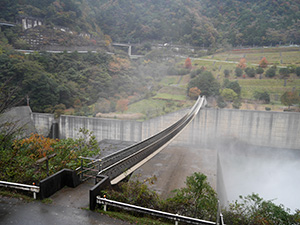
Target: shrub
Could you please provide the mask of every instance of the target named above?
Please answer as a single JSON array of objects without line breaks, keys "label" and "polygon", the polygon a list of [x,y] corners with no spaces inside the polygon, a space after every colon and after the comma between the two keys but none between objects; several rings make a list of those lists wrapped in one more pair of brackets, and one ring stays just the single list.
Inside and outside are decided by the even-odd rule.
[{"label": "shrub", "polygon": [[195,69],[197,70],[192,70],[191,74],[191,78],[193,78],[200,74],[205,70],[202,69]]},{"label": "shrub", "polygon": [[217,212],[217,205],[218,203],[217,198],[217,194],[207,181],[207,177],[203,174],[199,173],[194,173],[193,175],[186,178],[186,187],[176,190],[174,190],[175,196],[172,198],[166,200],[164,207],[164,211],[175,213],[179,213],[178,214],[206,220],[215,221]]},{"label": "shrub", "polygon": [[221,91],[221,96],[222,96],[224,100],[229,101],[234,101],[238,96],[232,89],[226,88]]},{"label": "shrub", "polygon": [[255,75],[255,69],[253,68],[247,68],[246,67],[245,72],[249,77],[254,77]]},{"label": "shrub", "polygon": [[279,70],[279,74],[284,77],[288,77],[288,76],[290,72],[289,72],[288,68],[280,68]]},{"label": "shrub", "polygon": [[190,70],[185,68],[181,68],[169,67],[167,71],[168,74],[171,75],[185,75],[189,73],[190,71]]},{"label": "shrub", "polygon": [[300,67],[296,67],[295,71],[296,75],[300,77]]},{"label": "shrub", "polygon": [[261,92],[255,91],[253,96],[256,100],[263,101],[268,104],[269,102],[270,104],[270,98],[269,93],[265,91],[263,92]]},{"label": "shrub", "polygon": [[196,87],[201,90],[201,93],[206,96],[215,96],[219,94],[219,88],[220,86],[218,82],[214,77],[211,72],[206,71],[202,73],[189,81],[187,92],[188,92],[190,88]]},{"label": "shrub", "polygon": [[229,77],[230,73],[230,71],[226,69],[224,71],[224,75],[225,77]]},{"label": "shrub", "polygon": [[240,98],[238,98],[234,100],[232,106],[234,107],[232,108],[239,109],[240,108],[242,104]]},{"label": "shrub", "polygon": [[285,210],[282,205],[276,205],[271,201],[266,201],[260,198],[258,194],[254,194],[244,197],[240,195],[240,202],[236,201],[229,205],[229,209],[223,210],[224,221],[226,224],[237,225],[260,224],[299,224],[299,219],[297,215],[290,215],[289,210]]},{"label": "shrub", "polygon": [[237,77],[241,77],[243,73],[243,70],[241,68],[237,67],[235,70],[235,74]]},{"label": "shrub", "polygon": [[266,71],[266,76],[271,78],[275,76],[276,74],[276,69],[272,67],[270,68]]},{"label": "shrub", "polygon": [[140,206],[155,209],[159,209],[160,205],[159,204],[159,198],[157,194],[153,191],[152,191],[148,188],[147,183],[152,183],[158,178],[154,177],[152,177],[147,179],[142,182],[137,179],[138,178],[132,179],[131,179],[127,182],[121,183],[119,186],[119,191],[113,190],[107,190],[104,192],[109,199],[118,201],[126,203]]},{"label": "shrub", "polygon": [[239,81],[232,81],[234,82],[229,82],[229,84],[225,87],[231,89],[237,94],[240,95],[241,91],[241,88],[238,82]]},{"label": "shrub", "polygon": [[223,98],[222,96],[218,96],[217,100],[217,104],[219,108],[224,108],[228,105],[227,104]]},{"label": "shrub", "polygon": [[194,87],[189,89],[189,94],[188,94],[191,99],[197,99],[201,93],[201,89],[200,91],[197,87]]},{"label": "shrub", "polygon": [[99,154],[100,150],[96,140],[92,133],[84,129],[80,129],[79,134],[79,138],[74,140],[70,138],[61,140],[46,138],[37,134],[33,134],[28,138],[17,140],[14,143],[11,149],[1,149],[0,154],[1,161],[0,166],[0,171],[4,171],[0,175],[0,180],[5,180],[13,182],[25,183],[32,184],[32,182],[38,182],[46,177],[46,171],[45,164],[37,165],[36,161],[41,158],[49,155],[55,153],[55,157],[49,160],[49,174],[53,174],[61,169],[66,168],[74,169],[80,165],[80,161],[78,160],[79,156],[94,156]]},{"label": "shrub", "polygon": [[263,74],[264,73],[264,69],[260,67],[259,67],[256,69],[256,73],[259,74]]}]

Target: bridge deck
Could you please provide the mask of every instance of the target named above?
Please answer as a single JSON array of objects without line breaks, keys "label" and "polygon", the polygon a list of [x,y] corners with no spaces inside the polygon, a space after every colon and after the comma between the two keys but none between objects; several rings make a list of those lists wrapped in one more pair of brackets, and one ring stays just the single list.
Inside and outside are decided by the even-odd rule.
[{"label": "bridge deck", "polygon": [[199,111],[206,103],[205,97],[199,97],[197,101],[190,111],[182,118],[178,121],[169,127],[155,135],[141,142],[119,151],[103,158],[102,159],[99,166],[101,169],[98,175],[108,175],[113,185],[119,182],[138,168],[152,158],[168,145],[172,140],[174,140],[193,119]]}]

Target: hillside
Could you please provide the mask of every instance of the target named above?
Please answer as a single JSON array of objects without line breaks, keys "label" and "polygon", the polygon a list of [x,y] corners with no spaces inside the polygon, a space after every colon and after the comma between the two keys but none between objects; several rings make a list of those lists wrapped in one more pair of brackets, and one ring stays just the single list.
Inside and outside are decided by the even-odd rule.
[{"label": "hillside", "polygon": [[96,37],[103,37],[103,33],[108,35],[115,41],[128,42],[143,42],[148,41],[169,42],[216,48],[241,45],[259,45],[300,44],[300,2],[291,0],[268,0],[264,1],[238,0],[166,0],[162,1],[154,0],[143,1],[135,0],[49,0],[41,2],[37,0],[22,0],[17,1],[3,0],[0,4],[0,20],[13,21],[17,15],[26,15],[43,18],[48,25],[64,26],[78,32],[87,32]]}]

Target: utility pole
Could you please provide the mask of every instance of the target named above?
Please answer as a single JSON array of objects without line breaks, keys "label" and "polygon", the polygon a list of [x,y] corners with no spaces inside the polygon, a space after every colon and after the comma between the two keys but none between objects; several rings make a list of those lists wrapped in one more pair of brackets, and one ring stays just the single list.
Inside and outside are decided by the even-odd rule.
[{"label": "utility pole", "polygon": [[29,101],[30,99],[28,95],[26,97],[27,102],[27,106],[29,106]]}]

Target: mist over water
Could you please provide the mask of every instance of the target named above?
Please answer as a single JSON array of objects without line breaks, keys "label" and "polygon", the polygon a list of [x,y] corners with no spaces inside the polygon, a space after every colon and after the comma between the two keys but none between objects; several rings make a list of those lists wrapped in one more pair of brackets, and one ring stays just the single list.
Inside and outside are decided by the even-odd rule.
[{"label": "mist over water", "polygon": [[293,214],[295,209],[300,209],[300,196],[299,192],[300,184],[300,150],[277,149],[251,146],[239,143],[233,143],[228,145],[223,145],[218,147],[220,173],[217,175],[222,176],[222,198],[224,202],[227,197],[227,202],[221,203],[225,205],[239,199],[240,195],[245,196],[256,193],[265,200],[271,200],[277,205],[281,204],[290,209]]}]

